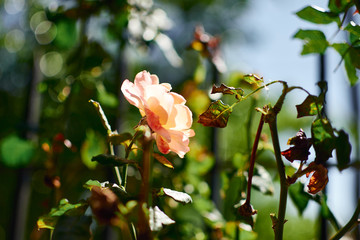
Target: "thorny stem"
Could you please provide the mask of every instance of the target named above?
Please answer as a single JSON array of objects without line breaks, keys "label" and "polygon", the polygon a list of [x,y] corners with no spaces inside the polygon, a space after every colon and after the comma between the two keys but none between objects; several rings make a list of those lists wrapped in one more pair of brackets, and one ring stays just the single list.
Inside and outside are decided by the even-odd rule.
[{"label": "thorny stem", "polygon": [[360,200],[359,198],[357,205],[357,207],[353,215],[347,224],[338,231],[330,240],[338,240],[340,239],[348,232],[354,227],[358,225],[360,222],[360,220],[358,219],[360,212]]},{"label": "thorny stem", "polygon": [[275,156],[277,164],[278,171],[280,178],[280,197],[278,213],[277,221],[273,227],[274,228],[275,236],[275,240],[282,240],[283,238],[283,230],[285,221],[285,217],[287,198],[288,186],[286,180],[285,167],[283,162],[281,158],[281,153],[278,135],[277,125],[276,120],[276,115],[275,118],[269,122],[269,125],[271,133],[273,144]]},{"label": "thorny stem", "polygon": [[251,189],[252,181],[253,174],[256,156],[256,150],[257,152],[258,145],[264,122],[264,114],[262,114],[260,120],[259,124],[255,138],[251,154],[249,170],[249,173],[247,187],[247,192],[246,203],[250,204]]},{"label": "thorny stem", "polygon": [[274,107],[269,109],[266,115],[265,121],[269,124],[273,145],[278,171],[280,179],[280,196],[278,214],[277,218],[275,222],[273,222],[273,227],[275,235],[275,240],[283,240],[283,232],[285,220],[286,206],[287,200],[288,186],[286,178],[285,170],[285,166],[282,160],[281,155],[281,151],[279,141],[277,125],[277,115],[281,109],[286,95],[290,90],[285,82],[283,82],[284,88],[282,94],[279,98]]}]

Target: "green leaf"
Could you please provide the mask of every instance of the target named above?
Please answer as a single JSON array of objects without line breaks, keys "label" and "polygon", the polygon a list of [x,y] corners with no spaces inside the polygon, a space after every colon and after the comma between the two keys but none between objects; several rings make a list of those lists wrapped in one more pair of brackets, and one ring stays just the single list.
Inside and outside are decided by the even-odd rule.
[{"label": "green leaf", "polygon": [[163,227],[163,225],[168,225],[173,224],[176,222],[170,218],[162,211],[156,206],[153,209],[152,206],[149,210],[149,221],[150,229],[153,231],[160,231]]},{"label": "green leaf", "polygon": [[101,164],[105,165],[118,166],[122,166],[126,164],[137,164],[137,162],[132,160],[128,160],[114,155],[104,154],[99,154],[99,155],[92,157],[92,161],[95,161]]},{"label": "green leaf", "polygon": [[317,115],[318,113],[318,108],[321,112],[322,106],[322,101],[317,97],[312,95],[308,95],[304,102],[298,105],[296,105],[297,113],[297,118],[300,118],[306,116],[310,116]]},{"label": "green leaf", "polygon": [[90,226],[92,222],[92,217],[90,216],[72,216],[62,215],[58,220],[54,231],[52,235],[52,239],[55,240],[85,240],[92,239],[91,237]]},{"label": "green leaf", "polygon": [[227,126],[228,118],[229,118],[232,111],[232,109],[229,105],[225,104],[220,100],[216,100],[218,101],[211,103],[208,109],[203,113],[199,116],[198,124],[199,122],[205,126],[223,128]]},{"label": "green leaf", "polygon": [[344,43],[334,43],[336,44],[332,44],[332,46],[341,56],[344,61],[344,63],[347,75],[351,85],[354,86],[358,80],[357,74],[356,73],[356,69],[352,62],[352,60],[349,53],[350,46],[348,44]]},{"label": "green leaf", "polygon": [[350,22],[344,29],[345,30],[354,35],[358,38],[360,38],[360,26],[355,23],[356,22],[351,21]]},{"label": "green leaf", "polygon": [[229,87],[224,84],[222,84],[218,87],[215,85],[213,85],[212,89],[211,94],[218,93],[226,94],[231,95],[235,95],[237,99],[242,99],[240,98],[244,95],[244,91],[240,88]]},{"label": "green leaf", "polygon": [[272,195],[274,192],[274,187],[272,182],[272,178],[268,171],[262,166],[258,164],[257,163],[254,170],[254,174],[252,180],[252,187],[256,189],[262,193],[266,195]]},{"label": "green leaf", "polygon": [[334,22],[335,22],[339,25],[340,24],[340,20],[338,15],[334,13],[330,12],[327,12],[323,9],[316,6],[307,6],[301,10],[296,13],[297,16],[307,21],[318,24],[328,24]]},{"label": "green leaf", "polygon": [[119,145],[127,143],[125,142],[130,140],[134,137],[129,133],[126,133],[118,134],[111,133],[108,137],[108,141],[113,145]]},{"label": "green leaf", "polygon": [[101,183],[99,181],[95,180],[89,180],[82,186],[84,187],[90,190],[92,190],[90,189],[94,186],[101,187]]},{"label": "green leaf", "polygon": [[35,148],[32,142],[25,140],[20,138],[15,135],[10,135],[5,138],[1,143],[0,152],[1,150],[1,155],[0,162],[2,162],[5,166],[10,167],[21,167],[25,166],[30,163],[35,151]]},{"label": "green leaf", "polygon": [[160,193],[164,195],[168,196],[172,198],[176,201],[185,204],[192,203],[192,199],[191,196],[186,193],[182,192],[175,191],[167,188],[161,188],[161,189]]},{"label": "green leaf", "polygon": [[[235,220],[235,215],[234,206],[239,200],[239,194],[241,193],[245,193],[246,187],[246,180],[244,175],[242,173],[241,175],[236,173],[231,178],[228,184],[228,188],[226,189],[225,194],[226,198],[224,200],[224,217],[229,220]],[[235,193],[240,193],[238,194],[233,194]]]},{"label": "green leaf", "polygon": [[337,166],[340,171],[348,167],[350,162],[350,156],[352,147],[349,141],[349,137],[347,133],[345,131],[341,130],[338,132],[338,136],[336,139],[336,151],[337,161],[338,165]]},{"label": "green leaf", "polygon": [[329,220],[332,224],[336,231],[338,231],[340,228],[340,226],[331,210],[330,209],[327,204],[327,198],[325,194],[324,196],[317,200],[321,207],[321,214],[324,218]]},{"label": "green leaf", "polygon": [[59,217],[65,214],[71,216],[80,216],[84,214],[88,206],[88,203],[84,201],[81,202],[76,204],[70,204],[67,199],[61,199],[58,207],[54,208],[51,209],[50,213],[42,216],[38,219],[37,224],[38,228],[41,228],[54,229]]},{"label": "green leaf", "polygon": [[289,186],[289,195],[297,209],[298,209],[299,214],[302,215],[307,206],[310,199],[309,194],[304,191],[304,184],[298,182]]},{"label": "green leaf", "polygon": [[331,11],[331,12],[338,13],[344,12],[348,7],[352,5],[352,0],[329,0],[328,6]]},{"label": "green leaf", "polygon": [[304,30],[300,29],[294,36],[294,38],[298,38],[299,39],[304,40],[303,50],[302,50],[301,54],[304,55],[314,53],[318,53],[323,54],[329,45],[323,32],[318,30]]},{"label": "green leaf", "polygon": [[328,120],[323,118],[324,119],[316,119],[312,124],[311,130],[312,136],[313,144],[316,154],[315,162],[318,164],[322,164],[326,162],[331,156],[332,158],[332,151],[334,151],[336,138],[334,134],[333,129],[329,121]]},{"label": "green leaf", "polygon": [[359,70],[360,68],[360,47],[350,47],[349,52],[351,61],[354,67],[358,68]]}]

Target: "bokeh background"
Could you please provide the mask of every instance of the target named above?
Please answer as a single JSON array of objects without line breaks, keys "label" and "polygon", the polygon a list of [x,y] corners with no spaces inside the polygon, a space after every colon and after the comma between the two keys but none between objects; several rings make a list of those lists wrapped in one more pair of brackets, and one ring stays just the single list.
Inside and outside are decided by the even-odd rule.
[{"label": "bokeh background", "polygon": [[[253,109],[274,101],[281,91],[280,87],[272,86],[263,91],[252,100],[238,105],[231,117],[227,128],[214,131],[196,123],[198,117],[217,96],[208,96],[213,82],[239,87],[243,74],[254,73],[264,78],[265,83],[274,80],[285,80],[291,85],[302,86],[315,96],[321,91],[316,83],[325,79],[328,83],[328,90],[326,110],[334,128],[347,130],[353,145],[353,160],[359,156],[359,126],[358,85],[351,87],[338,54],[330,49],[322,56],[315,54],[301,56],[302,42],[292,37],[301,28],[321,29],[332,41],[346,41],[347,36],[341,32],[337,34],[337,25],[315,25],[301,20],[295,13],[314,1],[256,0],[200,0],[196,1],[184,0],[105,0],[0,0],[0,125],[0,193],[0,239],[49,239],[49,233],[44,230],[38,231],[36,224],[38,217],[48,212],[64,197],[75,203],[89,194],[82,186],[89,178],[101,181],[114,180],[112,171],[91,161],[91,157],[107,151],[106,134],[96,113],[88,100],[93,99],[101,103],[112,127],[120,132],[130,132],[140,119],[138,111],[124,100],[120,91],[121,81],[128,79],[132,81],[137,72],[145,69],[159,76],[161,82],[170,82],[175,91],[184,95],[194,115],[194,128],[196,135],[190,146],[191,150],[183,160],[171,155],[175,170],[169,170],[159,164],[154,166],[154,185],[172,187],[189,193],[195,202],[190,206],[180,206],[173,202],[168,203],[171,216],[177,220],[177,226],[170,226],[160,235],[160,239],[216,239],[218,224],[225,226],[227,237],[232,240],[233,225],[225,223],[235,220],[230,206],[244,193],[244,180],[239,171],[245,169],[259,115]],[[278,183],[276,179],[276,168],[266,130],[261,143],[258,163],[265,172],[260,178],[263,189],[254,190],[253,205],[258,211],[254,232],[245,227],[241,231],[241,239],[269,239],[273,236],[269,214],[277,211]],[[326,189],[328,206],[343,226],[352,215],[359,195],[359,172],[355,167],[341,171],[330,167],[329,183]],[[289,199],[287,217],[290,223],[285,225],[285,239],[324,239],[335,230],[328,224],[322,225],[321,208],[316,202],[309,202],[302,215]],[[302,127],[309,136],[311,119],[296,119],[296,104],[300,104],[306,96],[300,91],[289,95],[279,118],[281,149],[287,149],[286,142]],[[220,39],[216,46],[217,60],[210,61],[193,43],[195,28],[201,25],[211,35]],[[94,239],[116,239],[116,231],[93,223]],[[129,181],[139,182],[139,175],[135,169],[129,169]],[[345,20],[360,23],[359,15],[353,15]],[[326,9],[328,1],[316,1],[316,5]],[[356,239],[354,232],[348,239]],[[329,164],[335,164],[334,158]]]}]

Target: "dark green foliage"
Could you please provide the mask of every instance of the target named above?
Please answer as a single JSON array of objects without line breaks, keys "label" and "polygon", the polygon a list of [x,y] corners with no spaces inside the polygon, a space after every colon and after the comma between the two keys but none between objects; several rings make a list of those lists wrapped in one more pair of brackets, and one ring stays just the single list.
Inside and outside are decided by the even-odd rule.
[{"label": "dark green foliage", "polygon": [[313,144],[316,153],[316,157],[315,162],[319,164],[324,164],[331,156],[332,158],[332,152],[335,148],[335,146],[336,138],[334,134],[333,129],[330,123],[327,119],[316,119],[312,124],[311,129]]},{"label": "dark green foliage", "polygon": [[298,209],[299,215],[302,215],[307,206],[310,199],[310,195],[306,192],[304,190],[304,184],[300,183],[301,182],[296,182],[296,183],[291,185],[289,188],[289,195],[297,209]]},{"label": "dark green foliage", "polygon": [[350,156],[352,147],[349,141],[349,137],[347,133],[343,130],[340,130],[336,139],[336,148],[337,166],[340,171],[348,167],[348,165],[350,162]]},{"label": "dark green foliage", "polygon": [[303,19],[313,23],[320,24],[328,24],[334,22],[340,24],[340,20],[338,15],[331,12],[327,12],[322,9],[316,7],[316,8],[312,6],[307,6],[301,10],[296,13],[297,16]]}]

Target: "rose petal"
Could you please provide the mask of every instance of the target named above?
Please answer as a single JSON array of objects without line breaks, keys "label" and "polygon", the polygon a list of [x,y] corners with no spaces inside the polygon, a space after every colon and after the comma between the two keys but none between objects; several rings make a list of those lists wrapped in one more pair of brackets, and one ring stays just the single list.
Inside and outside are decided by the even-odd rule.
[{"label": "rose petal", "polygon": [[160,152],[164,154],[168,154],[170,152],[170,148],[168,143],[167,143],[163,137],[158,134],[156,136],[156,143],[158,148]]},{"label": "rose petal", "polygon": [[121,90],[125,97],[129,102],[131,104],[139,108],[139,109],[143,109],[143,105],[141,100],[139,96],[140,96],[140,92],[138,88],[133,83],[126,79],[123,83],[121,87]]}]

